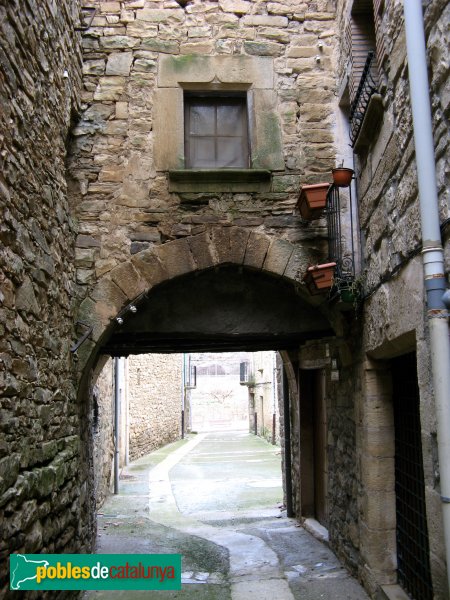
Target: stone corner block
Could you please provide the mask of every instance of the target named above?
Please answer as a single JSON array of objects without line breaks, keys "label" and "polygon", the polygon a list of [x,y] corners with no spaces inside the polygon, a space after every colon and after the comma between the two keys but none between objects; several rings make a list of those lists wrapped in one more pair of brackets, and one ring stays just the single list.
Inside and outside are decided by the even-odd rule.
[{"label": "stone corner block", "polygon": [[128,301],[127,297],[119,287],[112,281],[108,278],[103,278],[94,289],[90,297],[95,301],[95,313],[101,320],[106,320],[114,318],[121,309],[125,306]]}]

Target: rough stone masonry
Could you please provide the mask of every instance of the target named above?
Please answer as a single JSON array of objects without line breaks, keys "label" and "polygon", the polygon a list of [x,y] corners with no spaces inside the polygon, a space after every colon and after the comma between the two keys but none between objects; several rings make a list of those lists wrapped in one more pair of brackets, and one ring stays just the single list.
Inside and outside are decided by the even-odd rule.
[{"label": "rough stone masonry", "polygon": [[[1,196],[0,419],[0,577],[6,582],[9,552],[90,552],[95,534],[91,402],[96,373],[84,372],[85,388],[79,386],[82,363],[94,364],[98,347],[120,308],[145,290],[139,286],[229,262],[243,267],[269,264],[268,272],[282,277],[287,268],[300,296],[303,269],[327,257],[325,220],[303,223],[295,208],[300,185],[328,180],[337,155],[353,158],[342,130],[341,90],[348,66],[347,28],[351,2],[234,0],[205,1],[129,0],[82,3],[97,10],[92,24],[82,35],[78,0],[12,0],[0,7],[0,190]],[[441,531],[438,466],[435,452],[436,428],[422,290],[420,284],[420,237],[401,2],[376,2],[386,49],[380,68],[384,110],[381,126],[364,153],[356,158],[367,300],[360,320],[334,315],[339,348],[329,339],[305,346],[291,357],[295,367],[326,370],[330,519],[330,540],[338,555],[361,579],[374,597],[380,585],[396,582],[394,473],[392,405],[389,360],[398,353],[416,351],[420,389],[426,502],[435,598],[447,598]],[[198,91],[248,93],[253,168],[259,175],[199,182],[183,173],[183,97]],[[425,10],[439,192],[444,241],[448,258],[448,64],[442,50],[448,46],[448,1],[430,0]],[[292,409],[294,506],[301,516],[299,413]],[[95,326],[76,358],[69,348],[87,329],[78,320]],[[296,390],[295,371],[290,370],[291,389]]]},{"label": "rough stone masonry", "polygon": [[74,310],[76,302],[74,256],[76,227],[69,210],[65,169],[66,146],[73,115],[80,110],[81,62],[80,35],[73,29],[79,18],[79,4],[71,0],[28,0],[24,2],[6,2],[0,8],[0,154],[1,158],[0,179],[1,210],[0,227],[0,364],[0,520],[1,524],[0,559],[1,597],[9,597],[6,587],[9,554],[13,552],[51,552],[90,551],[92,540],[93,523],[89,516],[86,480],[88,475],[88,448],[80,448],[81,415],[76,400],[76,379],[70,349],[74,336]]}]

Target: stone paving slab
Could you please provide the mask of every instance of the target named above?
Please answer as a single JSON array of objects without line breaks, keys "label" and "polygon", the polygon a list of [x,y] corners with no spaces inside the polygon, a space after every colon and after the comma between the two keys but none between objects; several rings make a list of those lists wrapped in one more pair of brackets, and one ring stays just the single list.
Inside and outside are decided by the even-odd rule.
[{"label": "stone paving slab", "polygon": [[98,598],[143,598],[221,600],[369,600],[364,591],[342,566],[328,547],[317,540],[280,510],[282,496],[280,454],[279,449],[246,432],[216,432],[208,434],[193,435],[183,441],[172,444],[137,461],[128,467],[120,484],[120,495],[110,497],[99,513],[98,553],[181,553],[183,557],[182,591],[87,592],[84,600]]}]

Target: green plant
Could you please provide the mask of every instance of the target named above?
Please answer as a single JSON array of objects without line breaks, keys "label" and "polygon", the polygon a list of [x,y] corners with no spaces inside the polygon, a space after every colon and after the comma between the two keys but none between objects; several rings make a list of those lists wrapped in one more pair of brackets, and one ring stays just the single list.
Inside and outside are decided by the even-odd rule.
[{"label": "green plant", "polygon": [[334,296],[338,295],[341,301],[347,304],[352,304],[355,311],[357,310],[363,297],[364,281],[364,276],[362,275],[356,277],[349,275],[344,276],[335,276],[332,294]]}]

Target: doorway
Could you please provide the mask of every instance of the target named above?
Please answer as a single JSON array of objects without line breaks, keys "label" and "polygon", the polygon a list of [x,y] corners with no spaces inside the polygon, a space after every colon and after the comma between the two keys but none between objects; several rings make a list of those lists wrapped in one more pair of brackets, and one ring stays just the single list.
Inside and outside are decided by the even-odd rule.
[{"label": "doorway", "polygon": [[420,408],[420,401],[415,353],[410,353],[392,360],[393,399],[395,432],[395,473],[396,515],[397,567],[399,583],[415,600],[432,600],[433,596],[429,555],[429,547],[425,498],[425,490],[422,451]]},{"label": "doorway", "polygon": [[301,480],[301,494],[302,516],[315,518],[324,527],[328,527],[328,466],[327,443],[327,417],[325,391],[325,374],[323,369],[300,371],[300,388],[299,392],[300,412],[300,458]]}]

